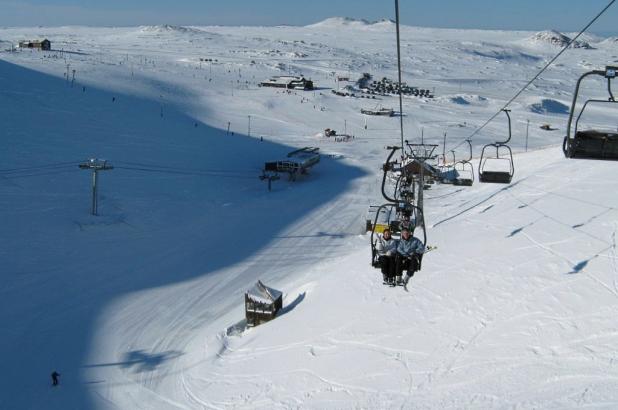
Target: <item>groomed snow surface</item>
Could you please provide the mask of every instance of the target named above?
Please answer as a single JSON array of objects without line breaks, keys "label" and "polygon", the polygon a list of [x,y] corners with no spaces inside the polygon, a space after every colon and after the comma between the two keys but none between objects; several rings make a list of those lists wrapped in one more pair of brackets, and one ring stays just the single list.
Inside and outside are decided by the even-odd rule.
[{"label": "groomed snow surface", "polygon": [[[369,237],[364,231],[367,206],[382,203],[379,186],[386,145],[397,144],[400,117],[366,118],[359,109],[398,104],[392,96],[373,100],[332,95],[338,74],[355,80],[367,71],[377,79],[396,76],[393,23],[333,19],[307,27],[252,27],[16,28],[0,30],[0,44],[14,44],[21,39],[47,37],[52,41],[52,52],[0,52],[0,331],[0,409],[358,409],[618,408],[618,271],[616,245],[618,222],[618,162],[564,159],[560,148],[574,84],[581,73],[610,64],[616,59],[611,40],[589,38],[591,48],[570,49],[512,108],[516,174],[511,185],[435,186],[424,193],[429,242],[438,248],[427,255],[407,291],[382,286],[380,272],[370,267]],[[546,36],[524,32],[402,28],[405,82],[433,92],[437,98],[405,98],[403,118],[407,139],[441,143],[445,131],[458,159],[467,157],[465,140],[557,51]],[[258,177],[264,164],[304,145],[321,147],[322,161],[299,181],[275,180],[271,193]],[[258,279],[284,293],[284,309],[276,320],[255,328],[244,328],[243,295]],[[309,76],[319,88],[314,92],[285,92],[256,86],[271,76],[291,73]],[[99,173],[99,216],[89,216],[91,172],[77,168],[81,161],[94,157],[107,159],[115,169]],[[472,140],[476,158],[484,144],[506,137],[506,117],[500,116]],[[615,113],[597,105],[581,123],[616,128]],[[582,96],[605,98],[605,84],[591,79]],[[346,143],[320,136],[325,127],[356,136]],[[51,387],[50,373],[60,372],[60,387]],[[529,152],[524,152],[527,121]],[[539,129],[549,123],[555,131]]]}]

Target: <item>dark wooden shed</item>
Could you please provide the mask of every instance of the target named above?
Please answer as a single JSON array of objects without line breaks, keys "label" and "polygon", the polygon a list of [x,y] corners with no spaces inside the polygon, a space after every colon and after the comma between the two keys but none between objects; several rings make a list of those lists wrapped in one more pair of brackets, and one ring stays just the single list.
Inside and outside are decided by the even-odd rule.
[{"label": "dark wooden shed", "polygon": [[275,318],[277,314],[282,307],[282,292],[266,286],[260,280],[256,284],[245,293],[245,309],[247,325],[249,327],[256,326],[271,320]]}]

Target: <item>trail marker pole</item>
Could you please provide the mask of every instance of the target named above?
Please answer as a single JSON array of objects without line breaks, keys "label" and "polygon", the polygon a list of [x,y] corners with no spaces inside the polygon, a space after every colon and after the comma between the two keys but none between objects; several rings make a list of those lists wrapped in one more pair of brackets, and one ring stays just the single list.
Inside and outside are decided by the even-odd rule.
[{"label": "trail marker pole", "polygon": [[98,211],[98,187],[97,183],[98,179],[98,171],[112,170],[114,166],[108,164],[106,160],[100,160],[94,158],[79,164],[79,169],[90,169],[93,171],[92,178],[92,207],[91,214],[96,216]]}]

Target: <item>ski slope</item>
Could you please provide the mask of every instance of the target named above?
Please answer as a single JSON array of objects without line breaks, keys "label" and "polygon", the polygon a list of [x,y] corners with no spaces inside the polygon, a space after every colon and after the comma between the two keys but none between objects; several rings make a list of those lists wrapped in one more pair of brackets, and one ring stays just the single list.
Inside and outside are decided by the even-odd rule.
[{"label": "ski slope", "polygon": [[[248,27],[0,28],[0,44],[30,37],[49,37],[55,52],[0,52],[0,218],[1,228],[0,367],[6,375],[0,389],[0,408],[48,409],[398,408],[613,408],[618,407],[617,328],[615,312],[618,299],[616,239],[618,201],[615,162],[565,160],[560,149],[572,91],[579,74],[616,61],[614,46],[601,38],[588,39],[593,49],[571,49],[512,108],[516,173],[511,185],[433,186],[425,195],[429,242],[439,248],[427,255],[408,292],[382,286],[379,272],[370,267],[369,239],[363,228],[368,205],[380,203],[380,166],[387,154],[384,146],[398,142],[399,118],[364,118],[359,109],[397,105],[394,97],[371,100],[333,96],[337,74],[357,78],[366,72],[395,79],[394,25],[387,21],[373,23],[334,18],[308,27]],[[558,49],[534,33],[403,27],[404,81],[435,92],[435,99],[405,98],[403,118],[407,139],[440,142],[446,131],[448,149],[457,146],[492,114]],[[320,146],[322,161],[300,181],[275,180],[272,193],[258,178],[263,164],[302,146]],[[284,292],[284,311],[274,322],[244,330],[243,293],[258,279]],[[261,80],[287,73],[307,75],[320,87],[314,92],[286,92],[256,87]],[[77,166],[90,157],[106,158],[116,168],[99,174],[99,217],[89,216],[91,175]],[[485,143],[504,137],[506,122],[500,117],[473,139],[475,157]],[[585,123],[615,126],[615,113],[595,106]],[[356,135],[344,144],[319,135],[327,127]],[[592,81],[583,96],[603,96],[603,83]],[[50,388],[49,373],[60,372],[60,388]],[[527,121],[530,120],[528,152],[524,152]],[[467,146],[457,147],[457,159],[465,157]],[[547,122],[559,130],[539,130]]]}]

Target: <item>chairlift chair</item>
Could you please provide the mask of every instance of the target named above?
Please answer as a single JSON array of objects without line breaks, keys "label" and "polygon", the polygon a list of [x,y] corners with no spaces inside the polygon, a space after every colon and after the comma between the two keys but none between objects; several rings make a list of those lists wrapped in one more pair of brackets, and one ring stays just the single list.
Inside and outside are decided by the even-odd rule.
[{"label": "chairlift chair", "polygon": [[436,157],[439,164],[442,162],[442,165],[437,165],[440,172],[440,179],[442,183],[453,183],[456,175],[455,168],[456,159],[454,150],[451,150],[450,153],[452,154],[453,158],[452,162],[448,163],[446,161],[446,155],[440,154]]},{"label": "chairlift chair", "polygon": [[[404,218],[408,218],[412,225],[407,227],[411,233],[422,242],[425,247],[427,243],[427,235],[423,212],[421,208],[406,201],[401,201],[397,203],[387,203],[380,206],[377,209],[370,238],[371,250],[371,265],[376,268],[380,268],[379,256],[377,250],[377,235],[381,233],[379,229],[380,225],[378,219],[384,215],[389,215],[392,219],[389,220],[389,228],[394,239],[399,239],[403,225]],[[419,255],[419,270],[420,270],[423,254]]]},{"label": "chairlift chair", "polygon": [[[469,158],[455,162],[454,167],[457,176],[454,181],[454,185],[472,186],[474,182],[474,168],[471,162],[472,158],[472,145],[470,139],[465,140],[467,141],[469,148]],[[459,164],[459,168],[457,167]]]},{"label": "chairlift chair", "polygon": [[[482,150],[479,166],[479,179],[481,182],[496,183],[510,183],[514,174],[514,165],[512,152],[511,148],[507,145],[510,140],[512,135],[511,126],[511,120],[509,112],[511,110],[503,109],[508,118],[508,138],[504,141],[499,141],[485,145]],[[493,165],[500,164],[509,166],[507,171],[505,167],[499,170],[489,170],[487,166],[488,163]],[[489,148],[495,148],[496,151],[495,156],[486,156],[486,150]]]},{"label": "chairlift chair", "polygon": [[[603,104],[614,104],[618,103],[615,99],[611,87],[611,80],[615,78],[618,67],[612,66],[608,66],[603,70],[595,70],[587,72],[580,76],[577,82],[570,111],[567,128],[567,136],[565,136],[563,143],[563,151],[566,158],[580,158],[595,159],[614,160],[618,159],[618,132],[612,132],[595,129],[585,130],[579,130],[579,122],[585,110],[590,103]],[[602,76],[607,79],[607,89],[609,96],[607,100],[595,99],[590,99],[586,100],[578,114],[573,128],[573,120],[576,109],[576,104],[582,79],[592,75],[597,75]]]}]

